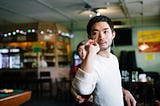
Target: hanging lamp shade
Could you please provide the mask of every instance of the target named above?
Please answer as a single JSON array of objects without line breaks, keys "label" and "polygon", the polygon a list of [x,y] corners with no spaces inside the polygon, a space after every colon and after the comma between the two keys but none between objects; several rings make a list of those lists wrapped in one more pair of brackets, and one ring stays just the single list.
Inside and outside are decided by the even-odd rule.
[{"label": "hanging lamp shade", "polygon": [[139,48],[142,52],[143,51],[149,48],[149,47],[150,46],[145,43],[144,43],[140,45]]}]

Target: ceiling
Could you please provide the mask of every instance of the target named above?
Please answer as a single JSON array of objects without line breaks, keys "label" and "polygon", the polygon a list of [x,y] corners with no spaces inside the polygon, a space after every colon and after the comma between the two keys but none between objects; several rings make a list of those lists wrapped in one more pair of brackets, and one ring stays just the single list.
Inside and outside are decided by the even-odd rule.
[{"label": "ceiling", "polygon": [[[120,22],[120,24],[125,23],[125,25],[129,25],[134,26],[137,22],[138,24],[137,20],[141,20],[142,18],[148,21],[149,24],[154,24],[159,25],[160,17],[160,0],[0,0],[0,25],[17,24],[25,23],[42,22],[56,22],[62,24],[67,27],[71,29],[82,29],[84,28],[86,23],[89,19],[89,14],[95,15],[95,12],[94,12],[90,10],[95,10],[103,15],[107,15],[108,16],[112,19],[117,22]],[[96,9],[98,8],[103,8],[101,9]]]}]

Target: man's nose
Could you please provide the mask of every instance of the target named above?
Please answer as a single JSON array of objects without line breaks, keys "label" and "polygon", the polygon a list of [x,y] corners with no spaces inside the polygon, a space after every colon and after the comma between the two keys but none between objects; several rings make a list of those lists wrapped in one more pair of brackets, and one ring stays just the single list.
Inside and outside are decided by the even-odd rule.
[{"label": "man's nose", "polygon": [[102,33],[101,31],[99,34],[99,39],[103,39],[104,35],[103,31]]}]

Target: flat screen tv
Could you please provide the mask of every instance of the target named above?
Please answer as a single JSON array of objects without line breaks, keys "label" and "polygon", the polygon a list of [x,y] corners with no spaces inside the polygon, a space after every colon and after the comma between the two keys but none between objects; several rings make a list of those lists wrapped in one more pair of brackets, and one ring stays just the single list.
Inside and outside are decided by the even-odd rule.
[{"label": "flat screen tv", "polygon": [[120,29],[115,29],[116,33],[116,35],[114,39],[115,46],[123,46],[132,45],[132,29],[130,28],[118,28]]}]

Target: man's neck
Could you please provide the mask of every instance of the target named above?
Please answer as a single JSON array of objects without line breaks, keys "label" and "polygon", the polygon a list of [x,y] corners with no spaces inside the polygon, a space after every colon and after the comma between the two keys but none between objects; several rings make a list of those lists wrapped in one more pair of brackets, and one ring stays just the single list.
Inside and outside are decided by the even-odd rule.
[{"label": "man's neck", "polygon": [[103,50],[102,52],[102,50],[98,52],[98,56],[99,55],[103,57],[109,58],[110,56],[110,50],[106,49],[108,50]]}]

